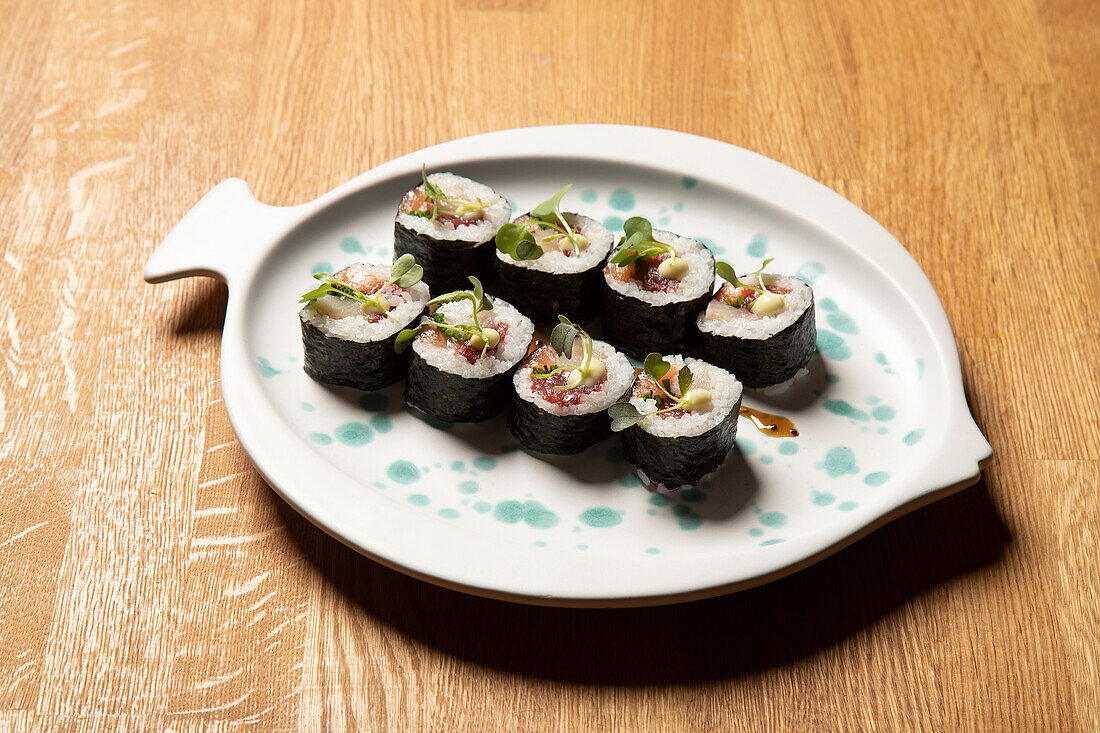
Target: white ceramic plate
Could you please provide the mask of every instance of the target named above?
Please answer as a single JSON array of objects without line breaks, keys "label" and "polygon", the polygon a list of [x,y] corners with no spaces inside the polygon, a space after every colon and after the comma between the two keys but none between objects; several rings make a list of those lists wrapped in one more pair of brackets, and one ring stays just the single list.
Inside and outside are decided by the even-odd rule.
[{"label": "white ceramic plate", "polygon": [[[818,560],[894,517],[974,482],[991,451],[966,407],[952,332],[938,298],[918,265],[886,230],[838,194],[782,164],[734,146],[682,133],[625,126],[577,125],[508,130],[451,141],[385,163],[310,203],[286,208],[261,205],[238,178],[220,183],[179,223],[145,265],[150,283],[199,274],[224,278],[230,290],[222,346],[222,387],[228,415],[242,444],[270,484],[291,504],[327,532],[381,562],[431,582],[483,595],[541,604],[615,606],[667,603],[714,595],[766,582]],[[802,435],[795,439],[767,438],[742,417],[737,450],[711,480],[670,500],[639,487],[614,437],[578,456],[547,459],[518,450],[501,417],[483,425],[433,426],[402,409],[401,385],[373,395],[316,384],[302,373],[297,297],[314,285],[310,273],[362,260],[391,260],[394,212],[402,194],[418,181],[421,166],[468,175],[511,197],[515,213],[525,211],[566,183],[575,184],[565,207],[601,219],[614,229],[629,215],[645,215],[657,225],[704,240],[741,272],[773,256],[772,271],[796,273],[815,286],[820,347],[808,374],[780,395],[748,391],[744,403],[792,418]]]}]

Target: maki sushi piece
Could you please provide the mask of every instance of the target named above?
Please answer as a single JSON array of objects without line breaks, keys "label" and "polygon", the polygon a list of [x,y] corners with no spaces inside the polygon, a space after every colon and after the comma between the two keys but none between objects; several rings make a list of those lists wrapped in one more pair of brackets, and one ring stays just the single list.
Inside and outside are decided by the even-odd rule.
[{"label": "maki sushi piece", "polygon": [[651,351],[685,352],[696,344],[700,335],[694,322],[711,297],[714,280],[714,260],[711,251],[698,241],[661,230],[653,230],[649,222],[641,217],[633,217],[624,223],[625,236],[603,269],[604,287],[603,337],[632,356],[639,357]]},{"label": "maki sushi piece", "polygon": [[499,228],[510,220],[511,208],[507,200],[485,185],[451,173],[434,173],[429,175],[422,169],[422,183],[406,193],[399,206],[395,222],[394,259],[406,253],[414,255],[425,271],[424,279],[433,293],[451,292],[466,287],[466,275],[474,275],[487,282],[492,273],[493,239]]},{"label": "maki sushi piece", "polygon": [[527,353],[534,333],[534,324],[511,305],[500,299],[492,299],[484,294],[483,286],[476,277],[469,276],[474,289],[444,294],[429,301],[428,306],[438,306],[414,328],[402,330],[394,347],[402,352],[411,345],[411,362],[406,380],[405,397],[406,403],[437,419],[448,422],[479,422],[497,415],[507,407],[512,397],[511,372]]},{"label": "maki sushi piece", "polygon": [[579,320],[591,317],[599,310],[601,299],[601,280],[600,269],[614,241],[612,233],[600,223],[586,216],[560,211],[560,201],[572,184],[560,190],[552,197],[511,223],[503,225],[496,235],[496,253],[500,293],[523,312],[537,321],[551,314],[563,314],[570,319]]},{"label": "maki sushi piece", "polygon": [[660,490],[667,491],[693,485],[720,466],[734,446],[743,388],[741,384],[730,372],[700,360],[671,355],[666,359],[656,352],[645,358],[644,371],[635,378],[628,400],[613,405],[608,412],[613,418],[612,429],[621,433],[625,459],[634,466],[642,480]]},{"label": "maki sushi piece", "polygon": [[304,347],[304,370],[312,378],[320,382],[366,390],[376,390],[400,381],[408,370],[408,356],[395,353],[397,333],[423,314],[429,297],[429,288],[421,282],[422,270],[410,254],[397,259],[389,269],[365,263],[351,265],[333,274],[321,272],[314,275],[322,285],[302,296],[301,302],[306,304],[299,313]]},{"label": "maki sushi piece", "polygon": [[815,350],[816,336],[813,293],[811,288],[798,278],[762,272],[772,260],[768,258],[758,270],[739,279],[729,263],[719,262],[716,267],[718,274],[728,282],[717,292],[697,322],[706,359],[733,372],[748,388],[760,388],[778,384],[794,377],[811,359]]},{"label": "maki sushi piece", "polygon": [[560,317],[561,322],[553,330],[549,344],[536,349],[514,374],[513,381],[516,397],[508,418],[509,430],[523,446],[535,452],[562,455],[578,453],[611,435],[611,421],[605,410],[626,395],[634,377],[634,371],[626,357],[604,342],[594,340],[581,328],[564,317]]}]

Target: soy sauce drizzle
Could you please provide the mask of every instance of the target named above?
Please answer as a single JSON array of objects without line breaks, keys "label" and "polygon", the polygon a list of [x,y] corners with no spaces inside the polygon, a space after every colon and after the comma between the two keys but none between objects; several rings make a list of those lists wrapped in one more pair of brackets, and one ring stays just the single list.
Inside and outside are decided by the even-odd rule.
[{"label": "soy sauce drizzle", "polygon": [[748,417],[759,431],[770,437],[780,438],[789,437],[797,437],[799,433],[792,421],[787,418],[747,407],[741,406],[739,415]]}]

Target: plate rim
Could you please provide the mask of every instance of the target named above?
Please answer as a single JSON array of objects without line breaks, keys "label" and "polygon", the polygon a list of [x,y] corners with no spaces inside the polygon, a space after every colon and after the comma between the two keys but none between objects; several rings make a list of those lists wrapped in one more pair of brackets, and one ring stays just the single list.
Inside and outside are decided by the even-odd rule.
[{"label": "plate rim", "polygon": [[[967,406],[956,345],[946,314],[927,276],[900,242],[866,212],[817,181],[777,161],[729,143],[660,128],[589,124],[514,128],[456,139],[402,155],[364,172],[310,202],[286,208],[257,203],[244,182],[233,178],[218,185],[181,220],[147,262],[144,276],[152,283],[196,274],[220,277],[230,285],[221,352],[221,375],[224,404],[236,436],[264,478],[282,498],[321,529],[366,556],[413,577],[475,595],[541,605],[601,607],[656,605],[695,600],[756,586],[808,567],[896,518],[974,483],[992,452]],[[946,380],[942,423],[950,427],[951,443],[939,438],[940,461],[907,488],[887,495],[895,499],[833,522],[828,533],[811,532],[751,554],[749,569],[707,573],[708,581],[683,581],[682,561],[650,561],[643,588],[618,587],[614,592],[567,582],[536,585],[515,577],[516,566],[529,575],[545,565],[576,565],[539,549],[515,547],[507,565],[497,560],[458,569],[449,553],[425,552],[402,541],[385,522],[415,517],[414,524],[424,522],[424,516],[388,501],[374,501],[381,516],[371,518],[372,537],[364,538],[366,527],[348,528],[339,513],[311,501],[301,468],[285,458],[298,450],[314,452],[275,412],[252,369],[246,329],[248,297],[266,261],[296,229],[329,207],[391,176],[418,172],[421,164],[438,167],[531,156],[636,165],[718,183],[800,219],[829,234],[874,265],[903,297],[927,330]],[[194,253],[196,233],[216,230],[215,224],[247,244],[233,251],[208,245]],[[469,539],[466,529],[446,527],[433,531],[437,538]],[[481,552],[500,542],[473,542],[469,552]],[[555,145],[570,144],[565,154],[548,153]],[[337,467],[322,461],[321,469],[343,474]],[[751,190],[742,185],[756,173]],[[736,170],[716,171],[723,162]],[[499,146],[486,153],[485,144]]]}]

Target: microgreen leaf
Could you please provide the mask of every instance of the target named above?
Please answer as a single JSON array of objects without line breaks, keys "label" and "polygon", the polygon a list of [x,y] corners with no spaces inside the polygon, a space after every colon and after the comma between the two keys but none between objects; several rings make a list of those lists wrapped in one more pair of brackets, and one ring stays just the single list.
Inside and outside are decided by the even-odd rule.
[{"label": "microgreen leaf", "polygon": [[395,350],[398,354],[404,352],[419,333],[420,328],[414,328],[412,329],[404,329],[399,332],[395,340]]},{"label": "microgreen leaf", "polygon": [[689,367],[685,364],[678,373],[678,384],[681,397],[682,396],[686,395],[691,388],[692,380],[692,374]]},{"label": "microgreen leaf", "polygon": [[645,358],[643,363],[645,372],[655,381],[659,381],[669,370],[671,365],[657,352],[651,352]]},{"label": "microgreen leaf", "polygon": [[456,292],[447,293],[437,296],[429,301],[428,301],[427,305],[431,306],[444,304],[470,298],[471,294],[467,291],[454,291]]},{"label": "microgreen leaf", "polygon": [[542,248],[538,246],[533,235],[526,227],[513,223],[507,223],[502,226],[496,235],[496,248],[516,260],[531,260],[539,258],[543,253]]},{"label": "microgreen leaf", "polygon": [[337,292],[331,286],[326,283],[302,295],[299,303],[306,303],[320,298],[332,292]]},{"label": "microgreen leaf", "polygon": [[571,188],[573,184],[568,184],[557,192],[550,198],[536,206],[531,211],[531,215],[537,218],[555,217],[556,214],[560,213],[560,203],[562,198]]},{"label": "microgreen leaf", "polygon": [[556,352],[563,355],[567,358],[571,357],[574,342],[579,333],[577,327],[570,323],[560,323],[551,331],[551,344]]},{"label": "microgreen leaf", "polygon": [[421,280],[423,273],[423,269],[420,265],[416,263],[413,255],[406,253],[397,259],[392,265],[390,274],[391,282],[396,283],[399,287],[407,289],[411,287]]},{"label": "microgreen leaf", "polygon": [[[474,286],[473,290],[473,294],[475,302],[475,319],[477,310],[483,309],[485,300],[484,290],[480,281],[475,277],[471,275],[468,278]],[[487,310],[492,308],[486,308]]]},{"label": "microgreen leaf", "polygon": [[608,413],[612,420],[611,429],[615,432],[619,432],[628,428],[634,425],[646,416],[641,414],[633,404],[629,402],[617,402],[608,408]]},{"label": "microgreen leaf", "polygon": [[728,282],[737,286],[738,284],[738,279],[733,267],[729,263],[719,260],[721,261],[716,262],[715,269],[717,275]]},{"label": "microgreen leaf", "polygon": [[623,226],[625,234],[629,237],[635,234],[640,234],[642,240],[652,240],[652,225],[645,217],[636,216],[628,219],[624,222]]}]

